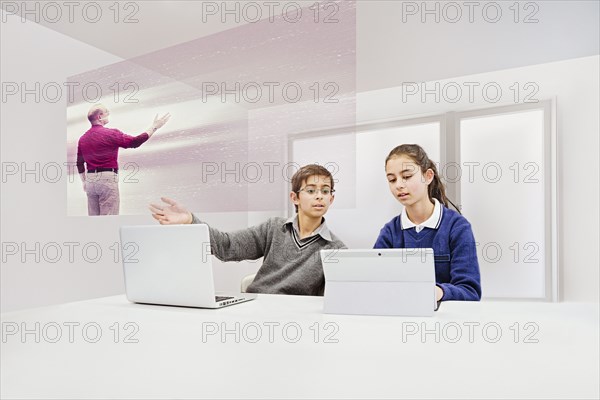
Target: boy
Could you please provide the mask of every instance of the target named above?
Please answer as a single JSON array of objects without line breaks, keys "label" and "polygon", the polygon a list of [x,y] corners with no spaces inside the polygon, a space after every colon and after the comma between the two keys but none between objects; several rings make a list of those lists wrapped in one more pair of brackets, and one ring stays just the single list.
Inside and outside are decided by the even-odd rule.
[{"label": "boy", "polygon": [[[324,215],[334,199],[334,184],[332,174],[322,166],[311,164],[300,168],[292,178],[292,190],[289,197],[295,206],[297,214],[288,220],[280,217],[271,218],[260,225],[230,233],[221,232],[209,226],[212,255],[223,261],[254,260],[264,256],[263,263],[251,284],[247,287],[247,292],[254,293],[305,295],[323,295],[325,283],[319,251],[323,249],[338,248],[346,248],[343,242],[330,232],[325,223]],[[197,217],[174,201],[163,197],[166,206],[151,204],[152,216],[162,224],[179,224],[202,223]]]}]

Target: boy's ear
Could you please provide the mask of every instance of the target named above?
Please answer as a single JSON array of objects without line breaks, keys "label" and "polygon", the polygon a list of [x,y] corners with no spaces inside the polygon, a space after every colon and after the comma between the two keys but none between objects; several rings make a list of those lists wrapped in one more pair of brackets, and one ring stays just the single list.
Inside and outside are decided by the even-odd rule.
[{"label": "boy's ear", "polygon": [[297,205],[299,204],[299,200],[297,195],[298,194],[292,191],[293,192],[290,192],[290,198],[293,203],[293,204]]}]

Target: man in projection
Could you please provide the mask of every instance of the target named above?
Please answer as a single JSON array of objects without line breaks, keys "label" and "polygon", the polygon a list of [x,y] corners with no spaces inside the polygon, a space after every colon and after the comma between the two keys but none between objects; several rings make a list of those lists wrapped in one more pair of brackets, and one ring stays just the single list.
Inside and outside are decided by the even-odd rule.
[{"label": "man in projection", "polygon": [[100,215],[118,215],[120,203],[118,181],[118,154],[119,148],[137,148],[145,142],[159,129],[166,124],[170,117],[169,112],[160,118],[156,116],[150,127],[143,133],[137,136],[129,136],[116,129],[112,129],[104,127],[109,121],[109,110],[101,104],[96,104],[88,111],[88,119],[92,126],[79,140],[77,155],[77,168],[83,184],[83,188],[87,195],[88,203],[88,212],[89,216]]}]

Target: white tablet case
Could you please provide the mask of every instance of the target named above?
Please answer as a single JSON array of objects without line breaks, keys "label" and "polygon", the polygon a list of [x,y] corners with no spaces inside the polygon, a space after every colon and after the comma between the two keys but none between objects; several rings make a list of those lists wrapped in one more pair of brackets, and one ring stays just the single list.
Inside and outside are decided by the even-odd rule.
[{"label": "white tablet case", "polygon": [[432,316],[436,307],[435,294],[435,275],[433,249],[390,249],[344,250],[321,250],[321,257],[326,281],[324,305],[324,313],[336,314],[386,315],[407,316]]}]

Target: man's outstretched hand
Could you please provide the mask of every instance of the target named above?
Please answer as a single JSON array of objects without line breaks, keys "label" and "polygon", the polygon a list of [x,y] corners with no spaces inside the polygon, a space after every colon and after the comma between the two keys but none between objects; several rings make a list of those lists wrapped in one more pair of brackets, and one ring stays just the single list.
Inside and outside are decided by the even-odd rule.
[{"label": "man's outstretched hand", "polygon": [[173,200],[162,196],[161,199],[165,204],[162,205],[150,204],[149,208],[152,213],[153,218],[157,220],[161,224],[165,225],[182,224],[191,224],[193,219],[192,214],[182,206]]},{"label": "man's outstretched hand", "polygon": [[160,118],[158,117],[158,113],[155,117],[153,122],[153,126],[155,126],[157,130],[158,129],[165,125],[171,117],[170,113],[167,113]]},{"label": "man's outstretched hand", "polygon": [[170,113],[166,113],[166,114],[159,118],[158,113],[155,117],[153,122],[151,126],[147,131],[150,137],[151,136],[159,129],[165,125],[171,117]]}]

